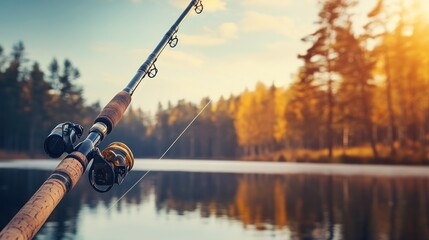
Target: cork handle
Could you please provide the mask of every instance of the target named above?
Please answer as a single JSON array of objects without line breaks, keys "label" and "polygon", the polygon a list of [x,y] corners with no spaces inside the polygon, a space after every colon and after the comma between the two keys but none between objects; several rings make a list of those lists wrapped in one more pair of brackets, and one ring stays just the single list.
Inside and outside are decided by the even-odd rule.
[{"label": "cork handle", "polygon": [[101,122],[107,125],[108,131],[107,133],[110,133],[114,127],[118,124],[124,113],[131,101],[131,96],[128,92],[124,91],[121,91],[106,105],[102,111],[98,116],[95,121],[95,123],[97,122]]},{"label": "cork handle", "polygon": [[28,239],[32,239],[43,225],[51,213],[67,192],[74,187],[77,182],[84,171],[84,165],[87,164],[87,160],[85,156],[78,152],[74,152],[61,161],[50,177],[43,184],[32,197],[21,209],[0,233],[0,240],[12,239],[15,240]]}]

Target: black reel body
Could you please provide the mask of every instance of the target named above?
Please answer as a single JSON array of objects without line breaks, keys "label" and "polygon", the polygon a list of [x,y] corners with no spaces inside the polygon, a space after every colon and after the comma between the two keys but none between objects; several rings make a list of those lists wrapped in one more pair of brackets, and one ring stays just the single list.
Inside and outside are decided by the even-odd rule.
[{"label": "black reel body", "polygon": [[129,172],[132,168],[134,163],[134,157],[131,151],[125,144],[117,142],[113,142],[102,152],[98,149],[95,150],[94,155],[94,159],[92,164],[89,170],[88,178],[91,185],[96,191],[101,192],[107,192],[112,188],[114,184],[120,185]]},{"label": "black reel body", "polygon": [[81,125],[69,122],[63,122],[65,123],[58,124],[51,132],[47,137],[44,142],[44,148],[46,153],[52,158],[57,158],[61,156],[64,152],[70,153],[74,151],[74,147],[78,139],[79,140],[83,133],[83,128]]}]

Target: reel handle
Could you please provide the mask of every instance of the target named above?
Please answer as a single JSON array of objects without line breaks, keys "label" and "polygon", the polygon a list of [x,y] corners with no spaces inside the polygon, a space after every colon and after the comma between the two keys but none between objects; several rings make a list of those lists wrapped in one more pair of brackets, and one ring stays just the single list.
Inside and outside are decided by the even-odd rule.
[{"label": "reel handle", "polygon": [[122,117],[125,111],[129,105],[131,101],[131,94],[125,91],[121,91],[113,97],[113,98],[103,109],[94,122],[95,123],[100,122],[104,123],[107,127],[107,134],[109,134],[117,124],[118,124]]}]

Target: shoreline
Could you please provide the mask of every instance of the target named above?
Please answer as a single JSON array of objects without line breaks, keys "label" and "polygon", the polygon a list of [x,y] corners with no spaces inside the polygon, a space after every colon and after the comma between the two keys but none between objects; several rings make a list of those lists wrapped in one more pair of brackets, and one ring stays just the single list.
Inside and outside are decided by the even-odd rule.
[{"label": "shoreline", "polygon": [[[384,165],[340,164],[301,163],[271,162],[230,161],[220,160],[198,160],[148,159],[136,159],[135,165],[133,171],[140,171],[144,172],[148,171],[167,172],[193,172],[216,173],[264,174],[300,174],[323,175],[363,176],[403,177],[422,177],[429,178],[429,166],[412,166]],[[53,170],[57,165],[60,160],[21,160],[17,161],[0,162],[0,169],[8,168],[19,169],[46,170]]]},{"label": "shoreline", "polygon": [[[355,153],[353,154],[345,155],[342,153],[335,153],[333,159],[328,158],[323,151],[293,150],[295,151],[281,151],[264,155],[251,157],[223,158],[177,158],[167,157],[171,160],[193,160],[197,161],[200,160],[215,161],[238,162],[242,161],[245,162],[265,162],[269,163],[274,162],[303,163],[326,164],[352,164],[357,165],[361,164],[372,165],[391,165],[414,166],[429,166],[429,159],[419,157],[418,155],[400,154],[394,157],[390,157],[382,156],[378,158],[374,158],[365,154],[359,155]],[[0,150],[0,162],[18,160],[45,160],[50,158],[47,155],[38,153],[33,156],[29,153]],[[136,157],[136,159],[154,159],[154,157]]]}]

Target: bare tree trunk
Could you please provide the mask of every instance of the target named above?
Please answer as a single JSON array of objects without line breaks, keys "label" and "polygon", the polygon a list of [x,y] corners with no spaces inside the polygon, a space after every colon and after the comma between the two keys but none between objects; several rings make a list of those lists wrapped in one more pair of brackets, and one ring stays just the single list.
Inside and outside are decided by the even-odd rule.
[{"label": "bare tree trunk", "polygon": [[250,146],[246,145],[242,147],[242,152],[243,150],[242,155],[246,157],[250,155],[249,147]]},{"label": "bare tree trunk", "polygon": [[[191,159],[195,158],[196,148],[195,134],[192,132],[191,131],[190,142],[190,151],[189,149],[190,153],[189,154]],[[205,155],[204,157],[206,157]]]},{"label": "bare tree trunk", "polygon": [[255,155],[255,150],[256,146],[252,145],[251,144],[249,151],[250,149],[249,155],[250,157],[254,157]]},{"label": "bare tree trunk", "polygon": [[346,155],[346,152],[348,148],[349,144],[349,129],[348,125],[346,125],[343,130],[343,155]]},{"label": "bare tree trunk", "polygon": [[333,126],[332,128],[333,122],[333,104],[334,106],[333,99],[333,91],[332,82],[331,78],[329,78],[328,83],[328,110],[327,129],[327,134],[328,152],[328,156],[331,160],[333,156]]},{"label": "bare tree trunk", "polygon": [[29,151],[30,157],[34,158],[35,156],[35,127],[35,123],[33,120],[30,124],[29,135]]},{"label": "bare tree trunk", "polygon": [[365,121],[366,128],[367,138],[369,138],[370,143],[373,155],[374,158],[378,160],[379,156],[376,146],[376,141],[374,137],[374,125],[371,118],[371,112],[370,107],[368,101],[368,95],[365,88],[365,83],[363,83],[361,87],[361,94],[362,102],[364,109],[363,109]]},{"label": "bare tree trunk", "polygon": [[406,118],[407,112],[405,104],[401,101],[400,107],[401,111],[401,115],[398,122],[398,137],[399,143],[402,148],[406,146],[407,133],[406,124]]},{"label": "bare tree trunk", "polygon": [[424,122],[426,121],[420,121],[419,126],[419,133],[420,149],[420,153],[423,158],[426,158],[426,139],[425,126]]},{"label": "bare tree trunk", "polygon": [[364,115],[363,117],[366,130],[366,138],[369,139],[374,159],[378,159],[379,157],[378,152],[376,146],[376,140],[374,130],[374,124],[372,120],[372,112],[371,103],[369,102],[370,98],[370,94],[368,89],[367,86],[368,82],[367,84],[368,79],[365,78],[365,76],[360,76],[359,79],[360,79],[359,83],[360,99],[362,106],[362,111]]},{"label": "bare tree trunk", "polygon": [[374,130],[373,126],[374,126],[371,120],[368,120],[367,127],[368,134],[370,139],[370,143],[373,155],[374,158],[377,159],[379,158],[379,155],[376,146],[376,142],[374,138]]},{"label": "bare tree trunk", "polygon": [[325,138],[322,133],[321,135],[320,133],[320,129],[318,133],[319,137],[319,143],[318,150],[324,149],[325,145]]},{"label": "bare tree trunk", "polygon": [[393,112],[392,101],[392,88],[391,84],[390,65],[390,60],[388,56],[388,51],[386,48],[386,51],[384,55],[385,61],[385,66],[384,64],[385,69],[386,79],[386,96],[388,112],[388,117],[389,121],[388,130],[387,135],[388,133],[388,142],[390,149],[390,156],[392,156],[396,155],[396,151],[394,145],[394,138],[393,134],[395,121],[395,117]]}]

